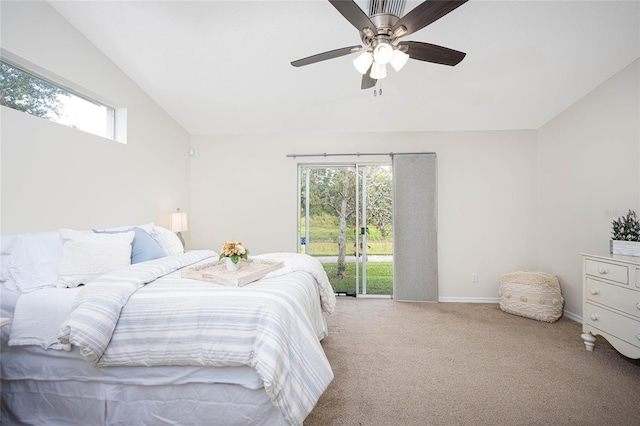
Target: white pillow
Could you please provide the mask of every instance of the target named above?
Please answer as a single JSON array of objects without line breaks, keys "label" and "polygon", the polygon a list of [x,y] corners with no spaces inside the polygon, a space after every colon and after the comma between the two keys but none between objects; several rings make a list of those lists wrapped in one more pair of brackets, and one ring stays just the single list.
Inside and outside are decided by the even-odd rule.
[{"label": "white pillow", "polygon": [[13,279],[9,270],[9,262],[14,245],[17,240],[17,236],[13,235],[2,235],[0,238],[0,281],[4,286],[5,288],[13,290],[18,289]]},{"label": "white pillow", "polygon": [[63,242],[62,258],[60,264],[57,287],[75,287],[81,284],[86,284],[101,275],[116,269],[130,265],[131,245],[134,235],[133,231],[115,234],[85,233],[68,229],[60,229],[60,237]]},{"label": "white pillow", "polygon": [[175,255],[184,253],[184,248],[180,240],[175,233],[165,228],[157,226],[154,226],[153,231],[151,235],[158,243],[164,252],[166,256]]},{"label": "white pillow", "polygon": [[62,254],[62,243],[58,232],[45,232],[19,235],[11,251],[8,263],[8,270],[18,289],[24,293],[43,288],[56,286],[60,261]]}]

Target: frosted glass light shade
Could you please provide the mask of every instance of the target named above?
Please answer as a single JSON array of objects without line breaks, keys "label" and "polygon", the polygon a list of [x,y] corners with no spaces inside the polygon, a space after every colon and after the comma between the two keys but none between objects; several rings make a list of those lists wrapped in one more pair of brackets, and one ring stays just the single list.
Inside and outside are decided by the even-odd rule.
[{"label": "frosted glass light shade", "polygon": [[179,211],[171,214],[170,221],[171,230],[174,232],[179,232],[188,231],[187,213]]},{"label": "frosted glass light shade", "polygon": [[386,65],[384,64],[380,64],[376,62],[374,62],[371,70],[370,77],[373,79],[379,80],[385,78],[387,75],[386,69]]},{"label": "frosted glass light shade", "polygon": [[393,51],[392,59],[391,57],[390,63],[391,65],[395,70],[397,72],[401,70],[410,58],[409,55],[397,49]]},{"label": "frosted glass light shade", "polygon": [[374,48],[373,55],[375,62],[383,65],[389,63],[393,55],[394,49],[390,44],[386,43],[380,43]]},{"label": "frosted glass light shade", "polygon": [[353,60],[353,63],[356,69],[362,74],[366,74],[373,61],[373,55],[369,52],[364,52]]}]

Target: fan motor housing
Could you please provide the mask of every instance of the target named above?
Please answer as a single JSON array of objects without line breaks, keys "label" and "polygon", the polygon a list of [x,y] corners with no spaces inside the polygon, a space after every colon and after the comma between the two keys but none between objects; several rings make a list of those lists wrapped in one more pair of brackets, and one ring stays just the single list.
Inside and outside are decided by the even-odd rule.
[{"label": "fan motor housing", "polygon": [[375,39],[383,38],[391,42],[393,41],[393,34],[391,30],[400,18],[392,14],[386,13],[380,13],[370,17],[371,22],[377,27],[372,30],[375,35],[372,37],[364,32],[360,31],[362,43],[368,46],[372,45]]}]

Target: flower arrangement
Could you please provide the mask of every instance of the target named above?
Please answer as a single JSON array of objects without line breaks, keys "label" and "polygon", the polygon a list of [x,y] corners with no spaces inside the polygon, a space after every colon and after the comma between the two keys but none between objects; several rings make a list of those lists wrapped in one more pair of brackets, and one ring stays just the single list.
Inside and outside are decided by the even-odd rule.
[{"label": "flower arrangement", "polygon": [[226,241],[222,247],[221,252],[219,259],[228,258],[236,265],[240,259],[247,259],[248,257],[249,251],[244,244],[240,241]]},{"label": "flower arrangement", "polygon": [[622,241],[640,241],[640,223],[636,214],[635,211],[629,210],[626,217],[622,216],[612,222],[612,228],[613,240]]}]

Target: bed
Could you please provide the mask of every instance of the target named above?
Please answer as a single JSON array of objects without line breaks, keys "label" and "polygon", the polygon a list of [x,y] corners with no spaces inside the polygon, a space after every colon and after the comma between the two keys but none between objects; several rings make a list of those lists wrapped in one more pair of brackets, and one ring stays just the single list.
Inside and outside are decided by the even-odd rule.
[{"label": "bed", "polygon": [[[110,230],[121,240],[129,238],[128,260],[133,260],[141,230],[156,240],[163,253],[152,259],[126,264],[121,252],[119,260],[100,259],[100,251],[85,242],[71,251],[62,231],[2,237],[2,282],[1,315],[13,321],[2,329],[1,387],[3,424],[124,425],[128,424],[233,425],[301,425],[334,376],[320,342],[328,333],[323,313],[330,313],[335,308],[335,297],[321,265],[311,257],[298,254],[271,254],[254,257],[283,262],[284,266],[261,279],[241,287],[231,287],[182,277],[182,270],[218,260],[216,252],[204,250],[183,253],[167,231],[152,224],[134,233],[128,228]],[[90,278],[78,278],[78,270],[69,270],[69,254],[84,259],[91,252]],[[75,233],[73,237],[98,239],[95,233]]]}]

